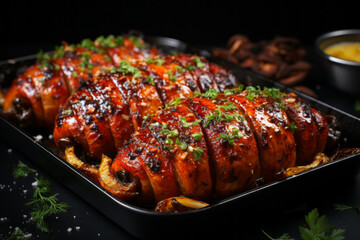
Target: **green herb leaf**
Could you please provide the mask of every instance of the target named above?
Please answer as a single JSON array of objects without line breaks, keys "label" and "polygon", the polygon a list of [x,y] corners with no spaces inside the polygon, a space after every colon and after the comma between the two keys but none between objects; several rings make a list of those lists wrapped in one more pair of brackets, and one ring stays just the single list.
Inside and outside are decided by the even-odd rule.
[{"label": "green herb leaf", "polygon": [[16,167],[13,172],[13,175],[16,179],[25,177],[29,174],[36,173],[36,170],[29,167],[21,161],[19,161]]},{"label": "green herb leaf", "polygon": [[64,212],[66,212],[69,207],[66,203],[58,203],[57,195],[59,194],[51,195],[51,187],[50,182],[41,177],[40,179],[35,178],[37,182],[37,184],[34,191],[33,196],[30,202],[25,205],[32,206],[32,210],[31,215],[32,219],[43,232],[49,232],[48,226],[46,225],[45,220],[46,217],[52,215]]},{"label": "green herb leaf", "polygon": [[169,78],[172,82],[175,82],[177,79],[172,73],[168,71],[167,74]]},{"label": "green herb leaf", "polygon": [[186,128],[190,126],[194,126],[200,123],[201,121],[200,119],[193,122],[187,122],[185,117],[180,117],[180,120],[182,124],[182,126]]},{"label": "green herb leaf", "polygon": [[225,105],[220,106],[220,108],[222,108],[227,111],[234,110],[238,109],[237,108],[232,102],[229,102]]},{"label": "green herb leaf", "polygon": [[186,69],[180,66],[175,66],[176,72],[180,74],[185,72],[186,70]]},{"label": "green herb leaf", "polygon": [[150,75],[146,80],[147,84],[148,82],[149,84],[154,86],[155,84],[152,77]]},{"label": "green herb leaf", "polygon": [[202,159],[202,158],[204,151],[200,148],[199,147],[195,148],[194,148],[190,146],[188,146],[189,151],[193,153],[194,159],[197,161],[201,161]]},{"label": "green herb leaf", "polygon": [[135,46],[141,49],[142,49],[146,48],[145,44],[141,42],[139,38],[135,36],[130,36],[129,39],[131,41],[135,44]]},{"label": "green herb leaf", "polygon": [[240,129],[234,128],[232,129],[233,133],[232,135],[222,134],[221,133],[217,139],[216,137],[216,140],[220,140],[221,139],[228,142],[231,146],[235,146],[234,145],[235,138],[238,138],[243,137],[243,136],[239,134],[239,130]]},{"label": "green herb leaf", "polygon": [[175,146],[167,145],[165,145],[165,148],[169,150],[171,150],[175,148]]},{"label": "green herb leaf", "polygon": [[348,205],[340,204],[336,204],[334,205],[335,209],[335,210],[340,211],[348,210],[350,209],[354,209],[358,211],[359,213],[360,211],[360,204],[354,205]]},{"label": "green herb leaf", "polygon": [[340,229],[336,229],[331,225],[328,222],[325,215],[320,217],[317,209],[313,209],[306,217],[305,215],[305,220],[309,227],[310,228],[306,228],[301,226],[299,228],[300,234],[303,240],[323,239],[332,240],[340,240],[344,239],[343,233],[344,235],[345,230]]},{"label": "green herb leaf", "polygon": [[161,65],[165,62],[165,60],[160,58],[157,58],[153,59],[148,59],[145,61],[149,64],[155,64],[160,66]]},{"label": "green herb leaf", "polygon": [[170,101],[168,105],[169,106],[176,106],[182,103],[182,99],[178,97],[177,98]]},{"label": "green herb leaf", "polygon": [[295,239],[290,237],[288,233],[286,233],[282,235],[278,238],[274,238],[269,235],[264,231],[262,229],[262,231],[264,234],[265,235],[270,239],[273,240],[295,240]]},{"label": "green herb leaf", "polygon": [[79,74],[75,71],[72,72],[72,77],[77,77],[78,75]]},{"label": "green herb leaf", "polygon": [[199,141],[197,140],[201,140],[202,136],[202,134],[200,133],[194,133],[191,135],[195,140]]},{"label": "green herb leaf", "polygon": [[213,99],[216,99],[219,93],[217,90],[213,89],[209,89],[208,91],[203,94],[202,95],[202,96]]},{"label": "green herb leaf", "polygon": [[292,123],[291,121],[289,128],[290,126],[290,128],[293,133],[294,135],[295,133],[298,129],[298,128],[293,121]]},{"label": "green herb leaf", "polygon": [[196,64],[197,68],[203,68],[205,65],[201,60],[199,57],[194,57],[193,59]]},{"label": "green herb leaf", "polygon": [[195,70],[195,67],[191,65],[187,65],[186,67],[185,65],[185,69],[189,71],[191,71]]},{"label": "green herb leaf", "polygon": [[193,92],[195,96],[201,96],[201,93],[197,91],[195,91]]},{"label": "green herb leaf", "polygon": [[166,129],[164,130],[163,130],[159,133],[165,135],[172,137],[176,137],[179,136],[179,133],[177,129],[171,130]]},{"label": "green herb leaf", "polygon": [[24,233],[20,228],[16,228],[12,233],[6,240],[25,240],[30,238],[28,237],[24,237],[28,234],[26,233]]},{"label": "green herb leaf", "polygon": [[114,68],[110,69],[110,73],[114,73],[117,72],[122,73],[126,75],[132,75],[134,79],[135,78],[138,78],[142,76],[141,71],[137,68],[131,65],[128,61],[122,60],[118,68]]},{"label": "green herb leaf", "polygon": [[188,146],[185,142],[181,142],[178,137],[176,140],[176,144],[179,145],[179,148],[184,151],[188,148]]}]

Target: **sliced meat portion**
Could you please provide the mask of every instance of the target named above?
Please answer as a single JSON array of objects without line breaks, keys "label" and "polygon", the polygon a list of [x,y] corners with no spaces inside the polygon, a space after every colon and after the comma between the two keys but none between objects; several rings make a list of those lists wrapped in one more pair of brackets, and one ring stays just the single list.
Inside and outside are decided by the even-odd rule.
[{"label": "sliced meat portion", "polygon": [[194,91],[200,91],[196,81],[193,77],[189,72],[190,71],[185,71],[181,64],[176,60],[171,57],[166,57],[162,58],[149,59],[144,61],[137,62],[136,66],[141,69],[147,70],[150,74],[161,98],[164,104],[166,104],[173,100],[177,98],[184,98],[194,96]]},{"label": "sliced meat portion", "polygon": [[68,92],[65,81],[61,72],[54,69],[53,65],[46,66],[42,66],[39,64],[35,64],[27,69],[24,74],[20,75],[14,82],[5,96],[5,99],[3,109],[8,112],[14,112],[19,115],[18,109],[15,110],[15,103],[20,99],[29,103],[35,116],[36,126],[48,128],[53,127],[56,115],[60,105],[66,101]]},{"label": "sliced meat portion", "polygon": [[[282,100],[286,109],[286,113],[291,123],[291,127],[293,132],[296,143],[296,165],[300,166],[302,165],[306,165],[312,162],[315,156],[318,152],[318,148],[319,134],[318,128],[315,117],[311,110],[310,106],[307,104],[293,93],[291,93],[282,97]],[[319,120],[319,124],[322,124],[320,118]]]},{"label": "sliced meat portion", "polygon": [[217,87],[220,92],[224,92],[226,89],[230,89],[235,87],[239,84],[238,83],[235,76],[229,71],[225,68],[219,65],[212,63],[209,64],[209,65],[211,73],[212,73],[215,84],[216,82]]},{"label": "sliced meat portion", "polygon": [[240,94],[227,95],[227,99],[242,110],[251,124],[252,130],[256,137],[260,156],[261,172],[265,182],[268,182],[274,179],[276,174],[287,168],[295,166],[296,158],[296,144],[290,127],[290,123],[288,118],[283,110],[279,108],[278,103],[269,97],[260,96],[258,95],[250,97],[249,92],[247,90]]},{"label": "sliced meat portion", "polygon": [[155,115],[149,123],[148,128],[156,138],[162,147],[164,153],[168,158],[174,167],[181,194],[188,197],[196,199],[209,200],[212,193],[212,183],[209,165],[209,161],[205,139],[201,130],[200,121],[188,108],[182,105],[178,105],[162,111]]},{"label": "sliced meat portion", "polygon": [[154,83],[153,78],[148,71],[132,66],[128,61],[122,61],[119,67],[110,70],[114,74],[107,74],[107,78],[111,79],[123,96],[125,100],[129,103],[131,119],[134,126],[135,130],[139,129],[142,125],[144,118],[153,114],[159,111],[163,106],[163,104],[157,91]]},{"label": "sliced meat portion", "polygon": [[[164,155],[163,147],[152,134],[150,130],[146,129],[140,131],[133,136],[132,140],[124,149],[120,151],[112,165],[112,171],[116,172],[120,167],[129,172],[140,179],[142,192],[144,192],[146,200],[147,199],[152,197],[151,189],[153,190],[154,200],[157,202],[172,196],[176,196],[180,195],[179,187],[176,178],[175,170],[171,162],[165,154]],[[149,180],[147,183],[145,172]],[[148,183],[150,182],[151,188]]]},{"label": "sliced meat portion", "polygon": [[260,177],[259,154],[255,138],[247,121],[237,107],[222,97],[217,99],[206,98],[202,97],[185,99],[183,103],[195,113],[197,117],[202,119],[202,126],[205,136],[211,161],[210,165],[213,172],[214,180],[214,192],[218,198],[224,198],[245,189],[256,179]]},{"label": "sliced meat portion", "polygon": [[74,93],[77,89],[86,84],[93,81],[94,78],[100,74],[102,68],[110,68],[114,66],[113,62],[110,57],[105,54],[105,50],[100,48],[95,47],[93,43],[90,39],[85,39],[80,44],[75,46],[66,44],[60,49],[55,54],[52,61],[63,72],[66,79],[67,86],[70,94]]},{"label": "sliced meat portion", "polygon": [[204,92],[208,91],[209,89],[213,89],[218,90],[218,89],[217,85],[215,80],[214,82],[214,76],[210,70],[210,66],[208,61],[205,58],[194,55],[182,54],[180,54],[171,58],[178,60],[182,66],[182,71],[190,71],[197,83],[200,88],[201,91]]},{"label": "sliced meat portion", "polygon": [[318,141],[317,145],[318,145],[316,153],[324,153],[327,143],[327,141],[329,133],[329,126],[326,119],[325,115],[313,108],[311,108],[311,111],[315,117],[317,128],[319,134],[318,139]]}]

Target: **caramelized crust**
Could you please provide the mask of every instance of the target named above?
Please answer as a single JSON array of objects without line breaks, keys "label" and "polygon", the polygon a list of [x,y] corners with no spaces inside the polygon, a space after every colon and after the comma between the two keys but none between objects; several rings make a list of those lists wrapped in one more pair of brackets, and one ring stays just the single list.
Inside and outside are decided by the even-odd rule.
[{"label": "caramelized crust", "polygon": [[246,118],[251,122],[251,126],[257,140],[260,158],[261,172],[265,182],[268,182],[275,179],[275,175],[279,173],[284,169],[295,166],[296,156],[296,146],[294,138],[290,128],[290,123],[284,111],[278,107],[277,103],[267,97],[256,96],[252,101],[245,98],[247,91],[244,91],[243,94],[236,94],[230,95],[226,98],[241,109],[246,114]]},{"label": "caramelized crust", "polygon": [[313,161],[318,149],[318,139],[319,135],[318,128],[316,124],[316,119],[309,106],[302,100],[292,93],[291,93],[282,98],[286,109],[286,113],[289,119],[296,127],[293,131],[296,144],[296,165],[306,165]]},{"label": "caramelized crust", "polygon": [[[211,161],[211,165],[214,177],[214,193],[221,198],[232,195],[246,188],[256,179],[260,176],[260,170],[257,144],[247,121],[242,117],[242,113],[236,107],[230,110],[226,110],[221,107],[228,104],[227,100],[223,98],[215,100],[204,98],[185,99],[184,104],[190,108],[198,117],[202,119],[202,126],[205,136]],[[223,120],[225,114],[229,116],[237,116],[232,119]],[[212,115],[218,115],[219,117],[212,120],[208,117]],[[234,139],[226,140],[225,135]]]},{"label": "caramelized crust", "polygon": [[174,167],[181,194],[194,199],[210,199],[212,191],[212,182],[210,173],[209,162],[206,143],[198,120],[195,115],[187,108],[181,105],[160,112],[153,117],[148,126],[149,129],[163,148],[163,151],[165,155],[170,161]]}]

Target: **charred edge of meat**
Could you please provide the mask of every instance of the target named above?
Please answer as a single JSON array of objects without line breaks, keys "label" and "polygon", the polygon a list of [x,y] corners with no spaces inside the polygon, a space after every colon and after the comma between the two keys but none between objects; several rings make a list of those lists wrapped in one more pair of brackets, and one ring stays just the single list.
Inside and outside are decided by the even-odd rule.
[{"label": "charred edge of meat", "polygon": [[13,106],[11,110],[9,111],[5,111],[1,109],[0,110],[0,115],[2,116],[9,121],[13,123],[21,128],[28,128],[34,125],[36,121],[34,113],[30,102],[24,98],[18,97],[13,100]]},{"label": "charred edge of meat", "polygon": [[326,115],[325,117],[327,122],[329,126],[329,130],[327,142],[326,147],[326,152],[330,152],[339,149],[340,145],[340,140],[341,134],[340,125],[338,121],[335,116],[331,115]]}]

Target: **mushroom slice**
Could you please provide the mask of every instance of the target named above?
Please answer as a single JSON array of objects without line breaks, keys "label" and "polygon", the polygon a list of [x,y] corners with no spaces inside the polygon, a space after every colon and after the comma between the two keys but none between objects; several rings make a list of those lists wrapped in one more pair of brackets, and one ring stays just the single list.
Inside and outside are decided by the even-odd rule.
[{"label": "mushroom slice", "polygon": [[160,212],[185,212],[190,210],[203,208],[209,206],[209,204],[204,202],[184,197],[173,197],[162,200],[158,203],[155,208],[155,211]]},{"label": "mushroom slice", "polygon": [[103,154],[101,163],[99,169],[99,179],[100,185],[113,195],[124,201],[128,201],[138,195],[139,183],[138,179],[132,176],[126,171],[120,171],[119,177],[117,177],[111,172],[110,168],[112,161],[112,159]]},{"label": "mushroom slice", "polygon": [[97,168],[79,159],[76,155],[73,146],[66,148],[65,153],[65,160],[73,166],[79,170],[91,179],[97,183],[99,183],[99,179],[98,177],[99,173]]},{"label": "mushroom slice", "polygon": [[302,172],[306,170],[311,169],[323,164],[330,162],[331,160],[328,156],[323,153],[318,153],[315,157],[313,161],[309,164],[304,166],[299,166],[287,168],[282,174],[283,177],[289,177]]}]

